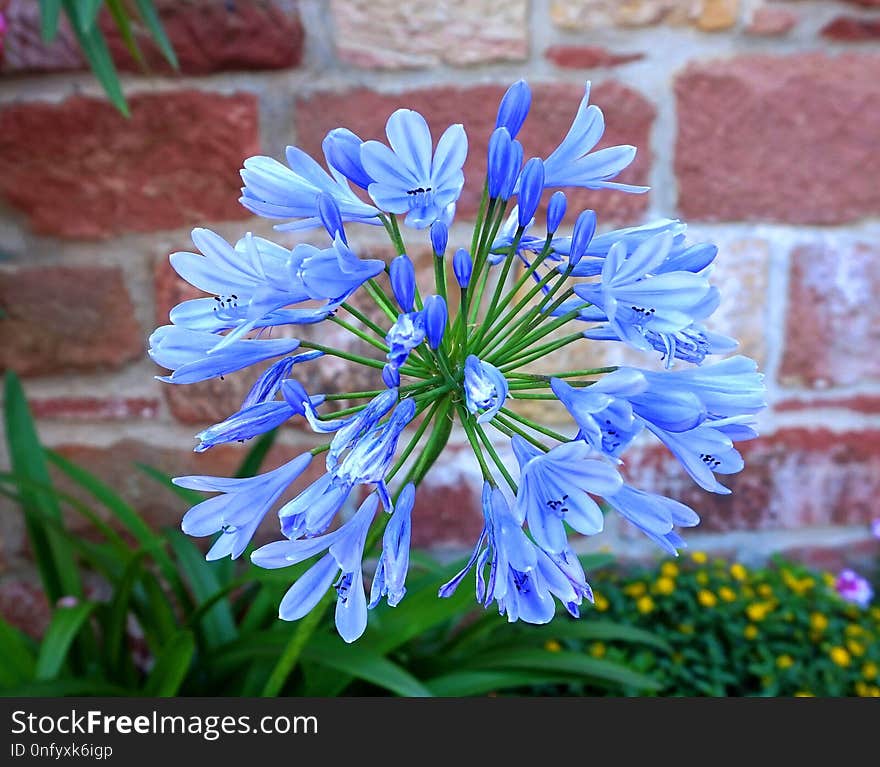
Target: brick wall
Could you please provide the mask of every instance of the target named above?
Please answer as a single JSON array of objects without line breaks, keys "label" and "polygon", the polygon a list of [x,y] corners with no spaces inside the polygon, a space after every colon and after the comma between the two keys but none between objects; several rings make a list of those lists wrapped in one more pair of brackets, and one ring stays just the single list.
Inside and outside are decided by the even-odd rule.
[{"label": "brick wall", "polygon": [[[184,388],[161,386],[144,354],[145,337],[188,292],[167,267],[167,253],[188,246],[188,228],[207,223],[228,237],[272,231],[237,205],[240,161],[257,152],[280,156],[289,142],[314,152],[327,129],[342,124],[374,138],[394,107],[420,108],[436,127],[463,120],[470,136],[469,184],[453,238],[462,239],[498,98],[506,84],[524,75],[534,87],[534,108],[523,137],[527,152],[547,152],[566,130],[586,78],[607,117],[609,142],[638,144],[639,158],[620,180],[652,184],[650,195],[584,194],[577,203],[596,207],[604,225],[675,215],[688,219],[693,236],[715,240],[721,248],[716,275],[725,295],[716,328],[737,336],[766,373],[771,409],[762,418],[762,440],[746,444],[747,469],[732,479],[733,496],[721,498],[697,491],[667,456],[645,445],[626,468],[640,484],[691,502],[705,518],[691,545],[755,560],[781,550],[824,565],[876,555],[866,524],[880,513],[880,221],[880,4],[879,0],[763,2],[740,0],[440,0],[429,4],[382,0],[234,0],[162,2],[163,16],[183,70],[171,76],[152,51],[153,75],[125,75],[133,116],[126,122],[105,102],[65,29],[51,49],[40,47],[34,1],[8,0],[0,92],[0,364],[23,375],[44,440],[107,479],[157,524],[176,524],[182,509],[131,467],[140,460],[173,473],[229,472],[242,453],[222,447],[198,457],[189,451],[196,430],[233,412],[250,382],[247,374]],[[480,527],[477,473],[455,434],[451,450],[420,495],[415,531],[417,543],[455,551],[470,543]],[[5,507],[0,513],[0,600],[20,606],[28,564],[19,517]],[[648,552],[643,541],[614,526],[600,542],[630,557]],[[309,443],[309,434],[289,426],[269,459],[274,465]],[[327,361],[307,386],[339,387],[344,368]],[[381,254],[384,246],[373,232],[358,232],[358,246]],[[586,346],[580,357],[609,359],[609,349]]]}]

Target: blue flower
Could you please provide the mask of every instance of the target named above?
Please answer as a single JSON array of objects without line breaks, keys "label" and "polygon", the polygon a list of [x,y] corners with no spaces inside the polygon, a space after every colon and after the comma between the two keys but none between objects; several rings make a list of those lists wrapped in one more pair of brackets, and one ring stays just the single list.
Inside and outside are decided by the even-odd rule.
[{"label": "blue flower", "polygon": [[563,220],[566,212],[567,202],[564,192],[558,190],[552,194],[548,203],[547,214],[547,230],[549,234],[555,233]]},{"label": "blue flower", "polygon": [[533,157],[527,162],[520,175],[518,199],[518,223],[520,228],[524,228],[531,223],[534,215],[538,207],[545,184],[545,173],[543,164],[540,158]]},{"label": "blue flower", "polygon": [[448,310],[446,302],[442,296],[435,295],[425,297],[424,304],[425,329],[430,348],[434,350],[438,349],[442,342],[446,329],[448,317]]},{"label": "blue flower", "polygon": [[149,356],[159,365],[173,371],[170,376],[157,376],[160,381],[178,384],[194,383],[222,376],[268,359],[288,354],[296,349],[300,343],[297,339],[248,340],[237,340],[217,351],[218,336],[211,333],[170,325],[159,327],[149,338]]},{"label": "blue flower", "polygon": [[405,581],[408,571],[411,534],[411,515],[415,499],[415,486],[410,483],[402,488],[391,517],[383,535],[383,546],[372,583],[369,607],[374,608],[383,596],[387,597],[388,606],[396,607],[406,594]]},{"label": "blue flower", "polygon": [[554,152],[544,161],[545,183],[546,187],[581,187],[591,189],[606,188],[635,193],[647,192],[648,187],[636,186],[610,181],[632,162],[636,154],[636,147],[625,145],[610,147],[592,152],[604,133],[604,118],[600,109],[594,105],[589,105],[590,84],[587,83],[584,95],[569,132]]},{"label": "blue flower", "polygon": [[473,263],[470,254],[463,248],[459,248],[454,255],[453,260],[453,270],[459,285],[462,289],[468,288],[473,267]]},{"label": "blue flower", "polygon": [[478,414],[477,422],[481,424],[491,421],[504,404],[508,394],[508,383],[501,371],[489,363],[481,361],[474,355],[470,355],[466,358],[464,370],[464,389],[467,409],[473,414]]},{"label": "blue flower", "polygon": [[672,243],[672,235],[663,233],[644,241],[628,258],[625,249],[620,243],[612,246],[603,264],[600,283],[582,283],[574,286],[574,291],[577,296],[595,307],[597,319],[604,316],[615,335],[637,349],[649,351],[654,347],[646,337],[650,332],[661,338],[672,335],[687,328],[695,321],[709,316],[719,304],[719,294],[704,277],[689,272],[675,271],[656,274],[656,268],[668,256]]},{"label": "blue flower", "polygon": [[671,554],[677,555],[677,548],[685,545],[682,539],[675,531],[675,527],[692,527],[699,524],[700,518],[694,511],[684,504],[662,496],[638,490],[624,484],[616,493],[605,496],[605,500],[622,516]]},{"label": "blue flower", "polygon": [[623,485],[620,476],[614,468],[605,462],[588,458],[591,449],[584,441],[575,441],[558,445],[545,454],[518,436],[513,436],[512,444],[520,469],[520,481],[514,508],[517,519],[528,521],[529,531],[540,547],[550,552],[560,553],[566,549],[567,543],[564,521],[583,535],[593,535],[603,530],[603,517],[599,506],[587,493],[591,493],[604,497],[617,491]]},{"label": "blue flower", "polygon": [[390,348],[386,356],[389,362],[395,369],[399,369],[406,361],[411,351],[424,341],[426,336],[425,323],[425,317],[423,312],[401,313],[386,335],[386,342]]},{"label": "blue flower", "polygon": [[735,447],[733,442],[752,439],[758,436],[754,429],[752,415],[740,415],[726,418],[705,420],[693,429],[680,432],[674,432],[664,429],[649,422],[645,422],[646,427],[659,438],[676,457],[695,482],[708,491],[728,495],[730,491],[715,478],[714,473],[733,474],[742,470],[744,463],[742,457]]},{"label": "blue flower", "polygon": [[368,192],[378,207],[384,211],[397,214],[407,214],[405,221],[409,226],[423,229],[439,219],[448,222],[464,183],[462,168],[467,154],[467,140],[462,124],[451,125],[443,134],[432,157],[432,141],[429,127],[423,116],[412,110],[400,109],[393,113],[386,123],[386,132],[391,148],[377,141],[366,141],[361,148],[361,161],[365,170],[374,181],[368,185]]},{"label": "blue flower", "polygon": [[343,300],[365,282],[383,272],[385,268],[384,261],[377,259],[361,260],[338,236],[331,247],[323,249],[304,243],[297,245],[292,252],[292,273],[301,280],[310,297],[315,300],[326,299],[337,301]]},{"label": "blue flower", "polygon": [[251,388],[242,403],[242,407],[247,407],[252,405],[269,401],[273,399],[280,389],[282,382],[289,374],[295,365],[311,361],[322,356],[324,352],[314,350],[301,354],[284,358],[270,366],[260,375]]},{"label": "blue flower", "polygon": [[235,559],[244,551],[261,521],[286,488],[296,480],[310,464],[311,454],[305,453],[272,471],[253,477],[239,479],[207,476],[187,476],[175,478],[173,484],[187,489],[221,493],[192,507],[183,518],[182,530],[189,535],[200,537],[211,535],[217,532],[222,533],[208,552],[207,560],[215,560],[228,555]]},{"label": "blue flower", "polygon": [[376,484],[379,495],[387,509],[393,508],[383,481],[396,451],[398,440],[403,430],[415,415],[415,402],[411,399],[403,400],[384,423],[377,422],[386,413],[397,396],[397,390],[388,390],[373,400],[366,410],[358,418],[336,423],[337,434],[332,442],[327,457],[327,472],[279,510],[282,533],[292,539],[307,535],[319,534],[325,530],[357,484]]},{"label": "blue flower", "polygon": [[402,254],[391,261],[389,268],[389,276],[394,296],[403,312],[413,312],[416,285],[415,270],[411,260],[406,254]]},{"label": "blue flower", "polygon": [[245,185],[240,200],[243,206],[257,215],[272,219],[298,219],[290,223],[275,226],[280,230],[295,230],[315,227],[321,224],[318,207],[319,194],[326,193],[336,200],[343,221],[351,221],[379,225],[379,209],[361,201],[351,189],[344,175],[328,160],[329,174],[313,159],[297,147],[286,147],[287,166],[270,157],[257,156],[246,159],[241,175]]},{"label": "blue flower", "polygon": [[490,199],[496,199],[507,200],[513,194],[523,161],[523,148],[519,142],[511,138],[510,134],[506,128],[500,127],[494,131],[489,140],[487,163],[487,191]]},{"label": "blue flower", "polygon": [[515,138],[522,126],[527,116],[531,103],[531,93],[528,84],[522,79],[510,85],[500,102],[495,125],[496,129],[502,128],[506,129],[511,137]]},{"label": "blue flower", "polygon": [[319,194],[317,206],[318,214],[322,224],[332,240],[335,240],[338,236],[342,242],[347,243],[347,239],[344,230],[341,212],[334,197],[326,193]]},{"label": "blue flower", "polygon": [[349,521],[336,530],[321,536],[299,540],[277,541],[261,547],[252,553],[251,559],[254,564],[267,569],[283,568],[306,560],[324,551],[328,552],[292,585],[279,604],[279,618],[289,621],[298,620],[313,610],[330,588],[335,587],[337,594],[335,621],[337,631],[346,642],[351,643],[362,635],[367,626],[367,604],[363,581],[362,563],[366,538],[377,509],[378,501],[376,494],[370,494]]},{"label": "blue flower", "polygon": [[[463,570],[440,588],[439,596],[448,598],[475,564],[477,600],[485,606],[495,601],[501,614],[507,616],[509,622],[520,620],[535,624],[547,623],[554,617],[556,609],[553,597],[557,597],[576,618],[583,596],[592,600],[592,593],[579,562],[567,547],[557,554],[549,554],[531,541],[513,515],[501,491],[485,481],[482,496],[484,519],[484,528],[471,557]],[[490,566],[488,582],[484,579],[484,569],[487,562]]]},{"label": "blue flower", "polygon": [[351,181],[365,190],[373,180],[366,172],[361,161],[360,152],[363,141],[350,130],[343,128],[336,128],[329,132],[322,143],[322,147],[328,164],[332,168],[334,168]]},{"label": "blue flower", "polygon": [[[738,345],[735,339],[707,330],[702,324],[695,322],[682,329],[673,333],[660,333],[650,330],[645,333],[645,339],[652,348],[662,354],[669,368],[675,358],[699,365],[710,355],[725,354],[734,350]],[[584,337],[595,340],[624,341],[610,325],[601,325],[584,332]],[[585,314],[582,318],[590,322],[602,319]]]},{"label": "blue flower", "polygon": [[586,254],[589,244],[593,237],[596,227],[596,216],[594,211],[590,210],[585,210],[580,213],[575,224],[571,240],[571,244],[569,254],[569,263],[570,267],[575,268],[579,262]]},{"label": "blue flower", "polygon": [[[249,402],[250,395],[239,411],[223,421],[208,428],[196,435],[200,442],[194,452],[203,452],[214,446],[235,441],[245,441],[279,426],[296,415],[305,415],[305,407],[302,403],[303,398],[307,398],[312,410],[324,402],[324,396],[318,395],[308,398],[299,384],[291,379],[278,382],[278,387],[261,400]],[[283,399],[277,402],[273,399],[277,390],[282,391]],[[297,358],[288,358],[281,362],[288,363]],[[303,358],[309,355],[298,355]]]},{"label": "blue flower", "polygon": [[442,220],[436,220],[430,227],[430,238],[435,256],[442,257],[445,253],[448,242],[448,227]]}]

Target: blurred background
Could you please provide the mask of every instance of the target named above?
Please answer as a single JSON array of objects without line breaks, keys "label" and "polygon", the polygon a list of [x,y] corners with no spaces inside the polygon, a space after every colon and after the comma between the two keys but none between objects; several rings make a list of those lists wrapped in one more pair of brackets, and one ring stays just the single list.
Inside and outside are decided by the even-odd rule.
[{"label": "blurred background", "polygon": [[[868,573],[880,547],[870,528],[880,511],[880,140],[880,1],[642,0],[447,0],[413,4],[394,0],[158,0],[154,3],[180,67],[169,66],[149,24],[136,19],[131,29],[145,63],[135,62],[107,4],[94,21],[108,45],[98,72],[116,64],[130,117],[109,101],[90,67],[77,34],[63,13],[53,43],[41,41],[39,4],[31,0],[0,0],[0,364],[21,377],[43,444],[105,481],[155,529],[177,525],[185,504],[132,466],[145,463],[167,474],[229,474],[241,463],[246,447],[220,447],[196,456],[192,435],[236,410],[252,379],[247,373],[186,387],[162,385],[145,353],[145,339],[179,300],[194,295],[167,266],[169,252],[190,249],[189,229],[206,224],[233,240],[248,230],[272,236],[271,227],[238,205],[242,159],[258,153],[282,159],[285,145],[296,144],[319,158],[324,133],[340,124],[367,138],[381,138],[386,117],[401,105],[422,111],[436,135],[451,122],[464,122],[471,150],[452,242],[462,245],[478,200],[485,148],[503,89],[517,78],[528,79],[535,97],[522,137],[527,155],[548,153],[568,129],[587,79],[607,121],[605,144],[634,143],[639,156],[619,180],[651,185],[650,194],[583,193],[568,206],[594,207],[604,229],[670,216],[687,221],[692,240],[712,240],[721,248],[714,279],[724,298],[712,328],[737,337],[765,374],[770,408],[760,419],[762,438],[744,445],[746,470],[730,479],[731,497],[712,496],[697,489],[669,455],[649,443],[634,449],[624,470],[636,485],[686,501],[703,516],[702,525],[687,537],[692,548],[758,567],[775,554],[832,571],[848,565]],[[481,527],[478,473],[456,433],[450,449],[420,490],[414,525],[415,544],[448,559],[470,549]],[[37,578],[23,518],[11,500],[0,499],[0,615],[36,634],[48,622],[48,604]],[[651,545],[609,517],[609,528],[595,543],[625,561],[656,557]],[[293,425],[284,428],[265,459],[268,468],[311,445],[309,435]],[[328,361],[305,385],[310,390],[371,389]],[[634,361],[620,350],[585,345],[573,367]],[[350,229],[364,255],[389,254],[380,233]],[[428,250],[414,245],[410,255],[431,269]],[[71,529],[89,535],[80,517],[70,516]],[[61,476],[58,486],[80,492]]]}]

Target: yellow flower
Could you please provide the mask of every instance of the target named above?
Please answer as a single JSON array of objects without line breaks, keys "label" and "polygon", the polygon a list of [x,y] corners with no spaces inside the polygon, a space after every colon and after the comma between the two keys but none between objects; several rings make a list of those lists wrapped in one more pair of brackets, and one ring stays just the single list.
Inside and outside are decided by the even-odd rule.
[{"label": "yellow flower", "polygon": [[556,653],[562,651],[562,646],[556,639],[551,639],[546,641],[544,645],[544,649],[550,652]]},{"label": "yellow flower", "polygon": [[794,665],[794,659],[790,655],[784,654],[776,658],[776,665],[778,669],[784,670],[789,668]]},{"label": "yellow flower", "polygon": [[635,582],[623,588],[624,593],[631,597],[636,598],[643,596],[646,592],[647,588],[645,584],[641,582]]},{"label": "yellow flower", "polygon": [[868,688],[868,693],[867,697],[873,697],[875,698],[880,697],[880,686],[873,685]]},{"label": "yellow flower", "polygon": [[757,602],[751,604],[746,607],[746,614],[749,619],[754,622],[759,622],[765,619],[769,613],[773,608],[773,604],[769,602]]},{"label": "yellow flower", "polygon": [[863,665],[862,669],[862,673],[863,677],[869,681],[876,679],[878,675],[878,666],[874,662],[868,661]]},{"label": "yellow flower", "polygon": [[767,584],[760,584],[757,588],[758,594],[763,597],[766,598],[773,596],[773,591],[771,587]]},{"label": "yellow flower", "polygon": [[880,607],[870,607],[869,613],[875,620],[880,621]]},{"label": "yellow flower", "polygon": [[744,581],[748,574],[746,569],[741,563],[735,563],[730,566],[730,573],[733,578],[738,581]]},{"label": "yellow flower", "polygon": [[691,624],[684,623],[677,626],[680,633],[689,635],[694,633],[694,626]]},{"label": "yellow flower", "polygon": [[669,562],[667,561],[662,564],[660,568],[660,573],[664,576],[671,578],[676,577],[679,573],[679,569],[677,565],[673,562]]},{"label": "yellow flower", "polygon": [[851,639],[846,641],[846,646],[851,655],[858,657],[864,655],[865,651],[865,646],[859,642]]},{"label": "yellow flower", "polygon": [[736,600],[736,593],[729,586],[723,586],[719,589],[718,593],[721,599],[727,602],[732,602]]},{"label": "yellow flower", "polygon": [[858,624],[852,623],[845,626],[845,632],[847,636],[852,637],[856,637],[860,636],[864,633],[864,629]]},{"label": "yellow flower", "polygon": [[653,601],[650,596],[645,595],[638,599],[636,603],[636,607],[639,612],[643,614],[647,614],[653,611],[655,606]]},{"label": "yellow flower", "polygon": [[817,612],[813,612],[810,617],[810,627],[816,632],[822,632],[828,627],[828,619],[824,614]]},{"label": "yellow flower", "polygon": [[590,648],[590,653],[592,657],[599,659],[604,657],[606,653],[606,649],[605,645],[601,642],[594,642]]},{"label": "yellow flower", "polygon": [[848,667],[851,662],[851,657],[849,652],[845,648],[838,646],[833,646],[829,652],[829,657],[831,658],[832,662],[841,667]]},{"label": "yellow flower", "polygon": [[693,562],[700,565],[704,564],[708,561],[708,557],[706,553],[701,551],[696,551],[691,554],[691,558]]},{"label": "yellow flower", "polygon": [[854,689],[857,696],[862,697],[868,697],[868,693],[870,688],[871,687],[862,681],[857,681],[854,685]]},{"label": "yellow flower", "polygon": [[748,624],[745,628],[743,632],[746,639],[752,640],[756,639],[759,633],[759,630],[757,626],[753,624]]},{"label": "yellow flower", "polygon": [[836,583],[836,579],[835,575],[831,573],[825,572],[822,576],[824,583],[828,586],[834,586]]},{"label": "yellow flower", "polygon": [[696,574],[696,579],[699,584],[704,585],[708,583],[709,577],[707,573],[703,571],[701,571]]},{"label": "yellow flower", "polygon": [[598,593],[594,593],[594,606],[598,611],[602,612],[606,611],[609,607],[609,602],[606,597]]},{"label": "yellow flower", "polygon": [[706,589],[703,589],[698,592],[697,598],[701,606],[708,608],[714,607],[717,603],[717,598],[712,592]]},{"label": "yellow flower", "polygon": [[676,585],[675,581],[670,577],[665,576],[658,578],[654,585],[654,590],[658,593],[666,595],[670,595],[675,591]]},{"label": "yellow flower", "polygon": [[815,696],[812,692],[806,691],[799,691],[795,693],[794,692],[794,697],[815,697]]}]

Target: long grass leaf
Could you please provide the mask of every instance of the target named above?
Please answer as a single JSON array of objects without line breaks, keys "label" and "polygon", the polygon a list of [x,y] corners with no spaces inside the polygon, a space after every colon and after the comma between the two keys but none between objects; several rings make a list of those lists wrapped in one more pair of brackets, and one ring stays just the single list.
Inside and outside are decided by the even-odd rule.
[{"label": "long grass leaf", "polygon": [[82,602],[71,607],[61,607],[56,609],[54,613],[41,645],[35,669],[35,679],[40,680],[50,680],[55,678],[61,670],[77,635],[87,624],[88,618],[96,606],[94,602]]},{"label": "long grass leaf", "polygon": [[192,633],[188,631],[181,631],[171,639],[157,658],[154,666],[147,680],[144,690],[145,694],[152,697],[172,697],[177,695],[185,679],[196,652],[196,644]]}]

